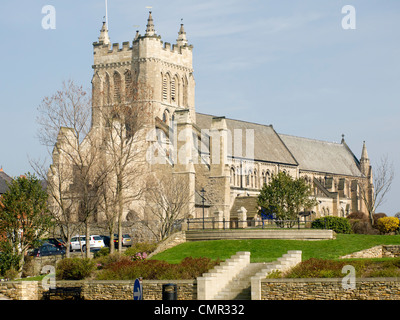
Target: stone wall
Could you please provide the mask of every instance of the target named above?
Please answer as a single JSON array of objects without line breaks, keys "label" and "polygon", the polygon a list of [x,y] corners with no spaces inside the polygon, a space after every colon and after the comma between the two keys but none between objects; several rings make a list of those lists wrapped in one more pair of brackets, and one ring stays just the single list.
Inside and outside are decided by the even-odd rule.
[{"label": "stone wall", "polygon": [[[343,289],[341,277],[334,279],[263,279],[261,282],[261,300],[400,300],[400,283],[397,278],[376,278],[356,279],[356,289]],[[57,281],[57,286],[63,286],[70,287],[77,286],[82,287],[83,297],[87,300],[133,300],[133,287],[134,281]],[[162,300],[162,284],[173,283],[177,284],[178,300],[197,300],[197,284],[195,280],[159,280],[155,281],[145,280],[143,283],[143,288],[144,300]],[[43,290],[40,282],[34,281],[15,282],[11,281],[9,282],[0,282],[0,296],[4,296],[14,300],[42,300]]]},{"label": "stone wall", "polygon": [[382,248],[382,257],[400,257],[400,245],[383,245]]},{"label": "stone wall", "polygon": [[357,252],[352,253],[341,257],[339,257],[343,259],[356,258],[372,258],[393,257],[400,257],[400,245],[380,245],[374,247]]},{"label": "stone wall", "polygon": [[[133,300],[133,292],[134,280],[130,281],[56,281],[56,287],[82,287],[82,295],[85,300]],[[197,284],[195,280],[143,280],[143,300],[162,300],[162,288],[163,284],[173,283],[177,285],[178,300],[197,300]],[[9,281],[7,282],[0,282],[0,296],[4,296],[13,300],[41,300],[43,296],[43,288],[41,281]]]},{"label": "stone wall", "polygon": [[342,278],[336,278],[334,279],[265,279],[261,281],[261,299],[264,300],[400,300],[400,283],[397,278],[374,278],[356,279],[356,285],[355,289],[344,289],[342,286]]}]

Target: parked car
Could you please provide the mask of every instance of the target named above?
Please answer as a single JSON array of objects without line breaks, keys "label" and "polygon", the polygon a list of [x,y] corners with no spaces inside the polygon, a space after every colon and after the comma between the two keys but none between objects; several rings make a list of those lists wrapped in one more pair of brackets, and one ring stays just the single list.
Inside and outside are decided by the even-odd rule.
[{"label": "parked car", "polygon": [[65,245],[64,241],[60,238],[49,238],[44,240],[45,243],[49,243],[52,244],[61,249],[65,249]]},{"label": "parked car", "polygon": [[[70,247],[70,251],[79,250],[86,251],[86,236],[83,235],[79,236],[78,235],[71,238]],[[91,251],[95,251],[99,250],[103,247],[105,246],[103,239],[98,235],[91,235],[90,238],[90,249]]]},{"label": "parked car", "polygon": [[37,257],[47,256],[58,255],[62,255],[66,253],[65,249],[60,248],[52,244],[48,243],[44,243],[39,247],[34,249],[31,253],[31,255]]},{"label": "parked car", "polygon": [[[129,234],[123,234],[122,237],[122,246],[131,246],[132,244],[132,240]],[[114,238],[115,246],[118,246],[118,234],[114,234]]]}]

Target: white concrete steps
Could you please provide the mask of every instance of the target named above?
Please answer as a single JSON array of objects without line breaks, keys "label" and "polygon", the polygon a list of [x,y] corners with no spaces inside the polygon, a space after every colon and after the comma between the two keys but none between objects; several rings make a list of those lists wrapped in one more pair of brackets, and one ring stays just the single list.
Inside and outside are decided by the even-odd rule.
[{"label": "white concrete steps", "polygon": [[236,300],[234,299],[243,300],[250,300],[251,296],[251,277],[255,275],[258,272],[266,267],[266,263],[251,263],[247,266],[235,277],[216,295],[215,299],[220,300]]},{"label": "white concrete steps", "polygon": [[270,272],[279,271],[284,272],[301,262],[301,251],[288,251],[288,253],[279,258],[275,261],[270,263],[250,263],[250,252],[239,252],[219,265],[212,269],[208,272],[197,278],[197,291],[199,300],[254,300],[259,300],[261,295],[261,279],[265,278]]}]

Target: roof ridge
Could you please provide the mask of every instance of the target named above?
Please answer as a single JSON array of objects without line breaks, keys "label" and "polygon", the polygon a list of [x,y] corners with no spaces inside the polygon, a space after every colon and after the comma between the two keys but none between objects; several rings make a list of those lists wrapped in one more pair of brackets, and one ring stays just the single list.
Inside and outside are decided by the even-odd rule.
[{"label": "roof ridge", "polygon": [[[237,119],[229,118],[225,116],[223,116],[226,120],[230,120],[235,121],[246,123],[257,125],[268,127],[274,128],[272,124],[266,125],[268,124],[264,124],[253,122]],[[217,116],[209,114],[202,113],[200,112],[196,112],[196,114],[204,115],[206,116],[217,117]]]},{"label": "roof ridge", "polygon": [[333,144],[338,145],[343,145],[343,143],[339,142],[332,141],[328,141],[324,140],[311,138],[298,136],[289,134],[277,133],[280,136],[284,136],[297,138],[305,140],[320,142]]}]

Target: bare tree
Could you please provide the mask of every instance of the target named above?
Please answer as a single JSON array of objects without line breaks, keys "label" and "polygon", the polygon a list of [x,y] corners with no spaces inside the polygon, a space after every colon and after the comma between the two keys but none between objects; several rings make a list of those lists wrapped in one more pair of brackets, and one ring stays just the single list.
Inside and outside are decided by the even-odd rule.
[{"label": "bare tree", "polygon": [[189,214],[189,203],[194,191],[190,189],[190,184],[185,176],[176,173],[171,175],[165,174],[160,174],[158,178],[152,177],[148,182],[148,186],[146,192],[146,207],[148,214],[147,220],[143,222],[155,236],[158,241],[162,241],[170,235],[173,230],[175,224],[180,220],[187,218]]},{"label": "bare tree", "polygon": [[360,181],[358,184],[359,189],[362,200],[366,206],[371,224],[374,224],[374,220],[373,216],[375,213],[378,207],[384,203],[387,195],[390,190],[394,177],[394,170],[393,165],[388,159],[387,155],[382,157],[379,163],[374,167],[372,180],[374,185],[372,187],[368,181]]},{"label": "bare tree", "polygon": [[[48,147],[53,159],[53,163],[47,173],[47,186],[51,199],[50,203],[55,219],[59,222],[61,229],[66,232],[65,238],[68,244],[76,228],[72,226],[78,221],[85,225],[86,233],[86,248],[90,248],[89,227],[89,220],[97,210],[99,199],[97,195],[106,175],[107,170],[102,159],[101,139],[91,127],[91,112],[92,108],[91,99],[85,90],[70,80],[63,83],[62,88],[50,97],[45,97],[38,108],[39,114],[37,120],[39,127],[38,136],[41,143]],[[41,176],[44,176],[43,167],[37,162],[33,165],[37,172],[41,172]],[[85,250],[88,258],[91,250]]]},{"label": "bare tree", "polygon": [[[107,174],[106,182],[103,186],[102,191],[103,200],[101,205],[108,224],[110,235],[110,243],[113,243],[114,237],[114,232],[116,225],[118,230],[118,249],[122,250],[122,227],[123,215],[133,201],[141,198],[144,189],[143,176],[147,172],[146,153],[147,146],[145,142],[145,132],[150,119],[152,104],[151,105],[152,90],[143,84],[130,82],[125,89],[124,95],[117,100],[112,104],[102,107],[99,111],[104,126],[103,137],[103,148],[105,160],[110,169]],[[113,252],[115,246],[111,246],[109,251]]]}]

